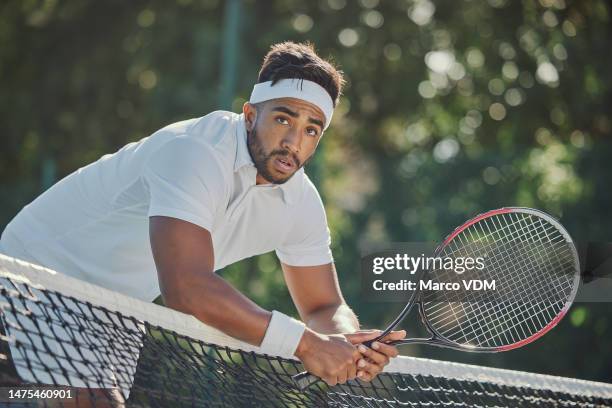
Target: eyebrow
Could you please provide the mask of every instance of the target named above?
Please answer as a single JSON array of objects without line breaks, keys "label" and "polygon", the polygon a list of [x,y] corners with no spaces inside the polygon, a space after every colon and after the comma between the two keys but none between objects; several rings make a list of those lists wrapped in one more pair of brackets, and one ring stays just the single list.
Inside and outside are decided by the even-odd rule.
[{"label": "eyebrow", "polygon": [[[284,113],[290,116],[296,118],[300,116],[297,112],[293,111],[286,107],[282,106],[278,106],[273,108],[272,109],[273,113],[275,111]],[[317,125],[322,129],[323,129],[324,125],[322,121],[311,117],[309,117],[308,120],[311,123]]]}]

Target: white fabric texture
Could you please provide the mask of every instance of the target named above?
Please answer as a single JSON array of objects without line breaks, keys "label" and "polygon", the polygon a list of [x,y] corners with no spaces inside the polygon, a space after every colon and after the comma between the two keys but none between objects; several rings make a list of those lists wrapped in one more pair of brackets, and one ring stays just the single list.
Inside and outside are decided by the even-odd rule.
[{"label": "white fabric texture", "polygon": [[293,266],[314,266],[332,262],[329,234],[324,209],[316,189],[302,169],[283,185],[255,185],[256,170],[247,148],[244,116],[218,110],[204,117],[176,123],[160,130],[151,136],[127,145],[114,154],[110,154],[64,178],[23,209],[9,224],[3,233],[2,242],[9,238],[18,242],[25,253],[19,255],[33,262],[83,280],[150,302],[160,293],[156,270],[150,247],[148,226],[149,216],[166,216],[181,219],[203,227],[211,232],[215,256],[215,271],[242,259],[275,250],[281,261]]},{"label": "white fabric texture", "polygon": [[293,358],[306,327],[304,323],[277,311],[273,311],[272,316],[260,347],[263,353],[278,355],[287,358]]}]

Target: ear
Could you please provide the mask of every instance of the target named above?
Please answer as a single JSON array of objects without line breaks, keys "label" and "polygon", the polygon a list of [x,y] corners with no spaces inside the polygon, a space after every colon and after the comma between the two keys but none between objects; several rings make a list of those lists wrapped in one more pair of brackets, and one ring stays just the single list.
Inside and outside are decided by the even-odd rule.
[{"label": "ear", "polygon": [[252,131],[254,129],[257,118],[257,108],[253,105],[248,102],[245,102],[243,106],[243,111],[245,122],[246,127],[248,131]]}]

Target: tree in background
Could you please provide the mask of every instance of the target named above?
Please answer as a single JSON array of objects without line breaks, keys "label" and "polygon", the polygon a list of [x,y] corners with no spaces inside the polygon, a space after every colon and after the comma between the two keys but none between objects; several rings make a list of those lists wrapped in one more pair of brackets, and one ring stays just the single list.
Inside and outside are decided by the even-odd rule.
[{"label": "tree in background", "polygon": [[[342,287],[365,326],[383,326],[390,305],[367,304],[360,298],[359,257],[367,243],[438,240],[468,217],[491,208],[514,205],[540,208],[560,217],[573,236],[594,241],[610,241],[612,217],[610,122],[612,60],[609,51],[612,45],[609,4],[602,0],[546,0],[534,1],[324,0],[313,2],[244,0],[239,5],[236,95],[231,108],[237,112],[250,93],[260,60],[271,43],[286,40],[313,41],[323,55],[332,55],[348,76],[349,85],[309,172],[324,195]],[[0,156],[0,225],[5,225],[15,213],[54,180],[169,123],[218,109],[222,72],[224,2],[199,0],[114,2],[9,1],[0,6],[0,133],[3,141]],[[612,335],[612,308],[607,304],[578,304],[564,322],[544,339],[523,349],[497,355],[468,355],[436,349],[404,348],[406,353],[610,381],[612,373],[607,363],[612,354],[605,339]],[[265,255],[228,268],[223,274],[263,306],[294,312],[274,255]],[[561,357],[553,359],[541,352],[544,343]]]}]

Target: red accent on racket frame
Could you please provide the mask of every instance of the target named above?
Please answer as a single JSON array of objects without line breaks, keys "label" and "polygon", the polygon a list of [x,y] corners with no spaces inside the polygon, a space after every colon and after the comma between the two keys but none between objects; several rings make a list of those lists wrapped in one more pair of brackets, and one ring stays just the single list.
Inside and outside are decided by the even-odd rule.
[{"label": "red accent on racket frame", "polygon": [[541,337],[557,325],[562,319],[570,308],[567,306],[562,309],[562,310],[556,317],[543,328],[539,331],[526,339],[520,341],[509,345],[503,346],[496,348],[500,351],[506,351],[521,347],[534,341]]},{"label": "red accent on racket frame", "polygon": [[495,215],[514,212],[514,209],[510,208],[500,208],[500,209],[489,211],[479,215],[458,227],[448,236],[446,238],[441,245],[441,248],[445,246],[454,238],[459,234],[470,226],[482,220],[483,219],[488,218]]}]

